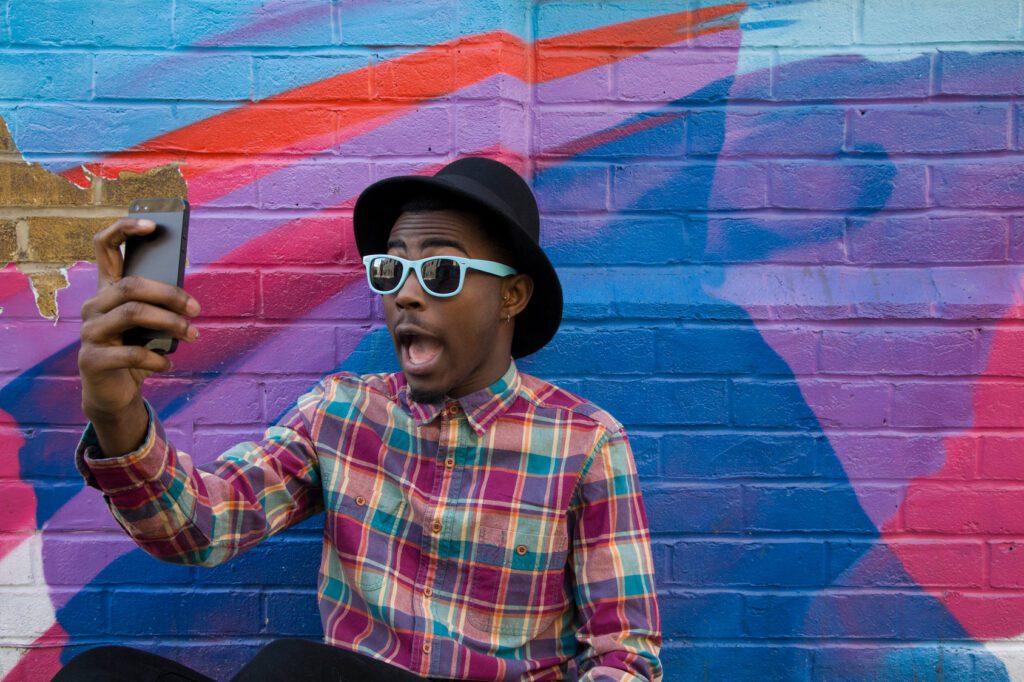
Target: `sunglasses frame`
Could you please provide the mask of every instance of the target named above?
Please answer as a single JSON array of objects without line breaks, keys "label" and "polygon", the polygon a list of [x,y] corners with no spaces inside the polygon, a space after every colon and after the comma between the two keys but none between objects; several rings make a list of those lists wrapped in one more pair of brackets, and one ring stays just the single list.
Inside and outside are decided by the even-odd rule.
[{"label": "sunglasses frame", "polygon": [[[496,276],[501,277],[516,275],[518,271],[507,265],[492,261],[445,255],[431,256],[415,260],[411,260],[388,254],[371,254],[363,257],[369,287],[372,291],[381,295],[392,294],[400,290],[408,278],[410,271],[414,271],[418,281],[423,291],[434,297],[443,298],[453,297],[462,291],[468,269],[472,269]],[[422,264],[434,260],[449,260],[460,264],[458,287],[452,293],[436,293],[425,285],[421,269]],[[371,274],[371,263],[378,258],[391,258],[403,264],[403,271],[398,283],[393,289],[382,291],[374,286]]]}]

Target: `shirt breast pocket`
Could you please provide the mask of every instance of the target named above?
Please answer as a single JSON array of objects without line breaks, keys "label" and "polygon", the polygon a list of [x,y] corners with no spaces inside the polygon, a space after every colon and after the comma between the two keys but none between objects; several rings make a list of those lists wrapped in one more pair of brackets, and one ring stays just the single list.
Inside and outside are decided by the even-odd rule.
[{"label": "shirt breast pocket", "polygon": [[568,598],[566,580],[568,541],[564,531],[544,534],[522,530],[481,527],[478,535],[479,541],[469,575],[470,605],[466,620],[474,627],[484,632],[520,636],[525,642],[545,631],[558,616],[566,614]]},{"label": "shirt breast pocket", "polygon": [[395,570],[397,544],[394,540],[402,524],[406,503],[401,495],[378,495],[375,503],[371,502],[371,492],[365,495],[343,496],[339,501],[339,515],[335,531],[335,541],[349,585],[359,587],[363,594],[381,589],[386,576]]}]

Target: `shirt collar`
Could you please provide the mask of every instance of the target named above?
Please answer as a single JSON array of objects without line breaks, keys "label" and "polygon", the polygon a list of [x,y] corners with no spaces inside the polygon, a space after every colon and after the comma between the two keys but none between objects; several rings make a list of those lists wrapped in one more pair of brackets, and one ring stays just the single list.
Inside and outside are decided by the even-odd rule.
[{"label": "shirt collar", "polygon": [[399,403],[411,415],[418,426],[430,423],[448,406],[456,402],[465,414],[473,430],[482,437],[486,431],[512,404],[519,392],[522,381],[514,360],[510,360],[509,366],[503,376],[489,386],[459,398],[436,403],[418,403],[408,398],[408,387],[402,375],[400,388],[398,392]]}]

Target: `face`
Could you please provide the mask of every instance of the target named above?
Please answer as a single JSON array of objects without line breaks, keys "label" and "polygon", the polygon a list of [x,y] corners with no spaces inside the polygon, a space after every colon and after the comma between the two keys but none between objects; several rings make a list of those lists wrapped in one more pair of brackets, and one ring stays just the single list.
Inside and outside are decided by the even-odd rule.
[{"label": "face", "polygon": [[[418,402],[436,402],[447,396],[457,398],[490,385],[504,374],[509,365],[513,322],[504,322],[505,316],[519,313],[528,301],[530,284],[527,275],[503,278],[470,269],[466,274],[462,291],[451,298],[438,298],[424,291],[414,273],[410,273],[400,290],[383,296],[385,318],[412,398]],[[403,213],[394,224],[388,242],[388,254],[414,260],[430,256],[457,256],[500,261],[500,257],[479,226],[477,217],[466,212],[446,211]]]}]

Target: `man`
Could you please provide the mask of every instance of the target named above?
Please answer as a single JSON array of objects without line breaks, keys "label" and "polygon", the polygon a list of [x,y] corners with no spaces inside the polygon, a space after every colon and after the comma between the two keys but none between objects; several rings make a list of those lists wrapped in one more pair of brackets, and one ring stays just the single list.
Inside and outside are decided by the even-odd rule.
[{"label": "man", "polygon": [[[327,511],[318,595],[327,645],[292,640],[266,647],[240,674],[241,679],[334,679],[651,680],[661,679],[659,621],[647,524],[631,452],[621,424],[592,404],[539,379],[519,373],[513,360],[543,348],[560,325],[563,298],[557,275],[540,247],[537,204],[527,184],[511,168],[492,160],[466,157],[427,177],[408,176],[381,180],[363,191],[354,210],[354,230],[371,289],[383,296],[385,316],[402,371],[391,375],[330,374],[258,442],[241,443],[201,470],[174,448],[138,391],[146,375],[170,367],[165,357],[119,344],[122,331],[135,325],[164,330],[185,341],[195,340],[198,303],[182,290],[135,278],[122,279],[119,246],[128,235],[149,232],[153,226],[122,219],[97,235],[98,293],[84,305],[80,362],[84,411],[91,421],[78,450],[78,465],[89,483],[103,491],[116,518],[148,553],[165,560],[201,565],[215,565],[321,510]],[[63,671],[83,679],[112,661],[137,661],[140,669],[163,669],[164,660],[121,647],[89,651]],[[202,679],[186,669],[167,667],[186,679]]]}]

